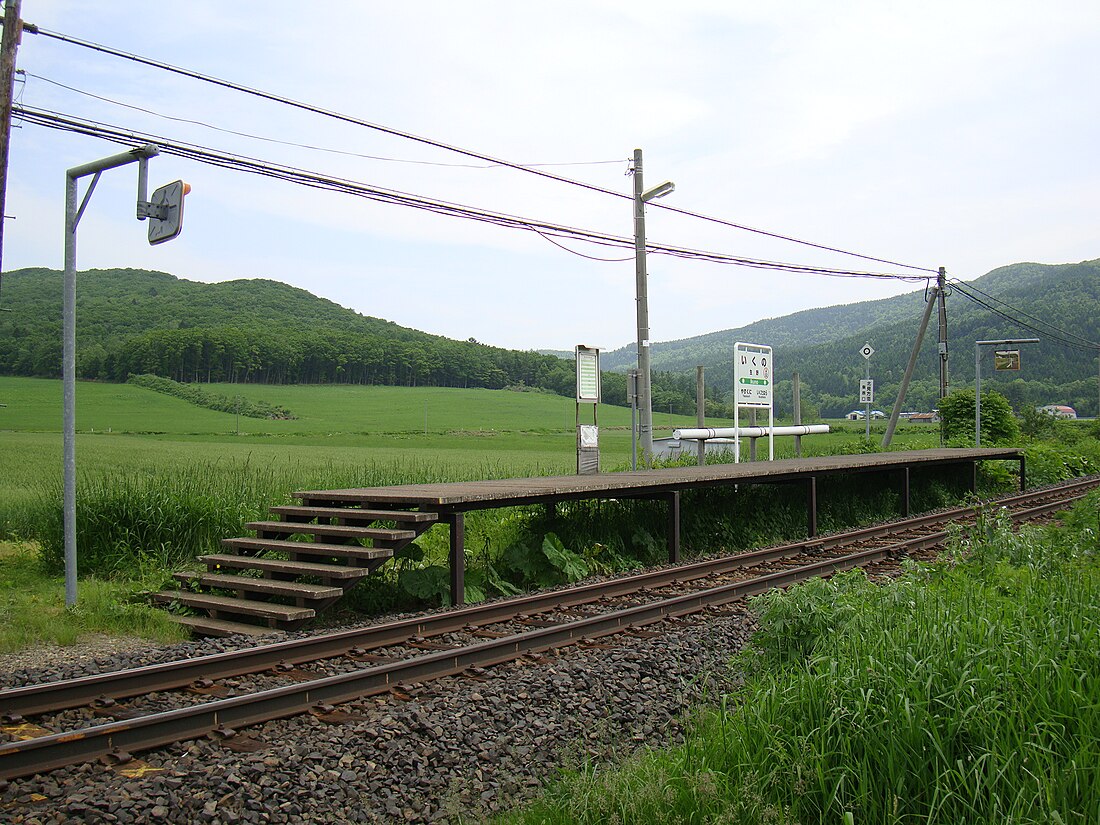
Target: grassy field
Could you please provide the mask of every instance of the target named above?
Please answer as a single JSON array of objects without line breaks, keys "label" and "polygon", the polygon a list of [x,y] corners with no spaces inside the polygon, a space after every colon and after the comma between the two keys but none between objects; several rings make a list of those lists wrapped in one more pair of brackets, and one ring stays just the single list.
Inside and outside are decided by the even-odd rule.
[{"label": "grassy field", "polygon": [[1094,493],[1069,519],[1069,530],[1026,529],[1017,535],[1006,520],[990,516],[978,541],[958,541],[954,561],[917,568],[896,583],[875,586],[859,570],[756,598],[761,627],[753,646],[736,664],[745,684],[694,718],[682,747],[642,752],[618,768],[593,765],[565,779],[531,806],[495,820],[500,823],[760,823],[1052,823],[1094,823],[1100,819],[1100,567],[1097,562],[1097,497]]},{"label": "grassy field", "polygon": [[[294,490],[368,486],[572,473],[575,468],[575,405],[572,399],[532,392],[348,386],[203,386],[208,393],[260,401],[289,409],[297,419],[266,420],[213,411],[145,388],[83,381],[77,388],[78,542],[82,577],[90,573],[139,590],[241,531],[245,522],[263,517],[271,505],[288,502]],[[56,576],[61,563],[61,382],[0,376],[0,539],[34,540],[33,551],[47,577]],[[605,570],[652,560],[662,529],[649,509],[624,504],[600,510],[591,522],[574,515],[569,524],[548,524],[495,511],[471,513],[466,521],[467,545],[482,562],[472,567],[468,582],[508,572],[489,569],[518,541],[538,557],[546,532],[555,531],[575,555],[573,569]],[[685,520],[686,547],[695,534],[733,547],[764,540],[765,534],[802,529],[801,500],[786,501],[781,490],[769,510],[784,513],[785,526],[760,527],[733,515],[728,502],[688,509],[727,514]],[[606,471],[630,466],[630,410],[620,407],[600,406],[601,464]],[[838,433],[804,439],[805,454],[866,451],[862,428],[840,425]],[[391,570],[359,606],[372,612],[404,605],[398,584]],[[446,529],[434,528],[417,541],[434,576],[446,557]],[[897,449],[935,446],[935,431],[906,427],[895,443]],[[658,412],[654,416],[657,437],[695,421]],[[863,520],[892,505],[871,493],[862,500]],[[521,586],[556,582],[562,571],[546,568],[534,582],[514,581]],[[793,443],[777,439],[778,457],[792,455]],[[823,492],[822,519],[831,518],[828,497]],[[595,543],[613,536],[610,548]]]}]

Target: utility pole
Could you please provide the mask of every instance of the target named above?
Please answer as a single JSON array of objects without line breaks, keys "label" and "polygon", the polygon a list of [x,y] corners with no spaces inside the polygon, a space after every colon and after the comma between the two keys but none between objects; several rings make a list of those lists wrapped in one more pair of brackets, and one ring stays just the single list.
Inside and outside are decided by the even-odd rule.
[{"label": "utility pole", "polygon": [[0,40],[0,278],[3,271],[3,249],[7,180],[9,157],[11,118],[14,88],[16,57],[22,31],[21,8],[21,0],[6,0],[2,40]]},{"label": "utility pole", "polygon": [[939,307],[939,328],[938,349],[940,361],[939,379],[940,383],[940,399],[947,397],[949,384],[948,369],[948,350],[945,275],[945,267],[940,266],[938,271],[937,284],[937,295]]},{"label": "utility pole", "polygon": [[635,244],[637,337],[639,432],[645,466],[652,467],[653,451],[652,420],[652,394],[650,360],[650,337],[647,286],[645,227],[645,203],[653,199],[665,196],[676,188],[669,180],[646,191],[643,186],[643,162],[641,149],[635,149],[633,157],[633,192]]},{"label": "utility pole", "polygon": [[636,275],[637,365],[638,372],[637,385],[639,416],[639,438],[642,447],[644,466],[648,468],[652,463],[652,416],[650,374],[649,329],[645,238],[645,226],[643,193],[643,170],[642,149],[635,149],[633,160],[633,189]]},{"label": "utility pole", "polygon": [[882,443],[882,449],[888,448],[893,437],[911,378],[929,321],[932,310],[938,299],[939,286],[933,292],[928,298],[914,345],[901,382]]}]

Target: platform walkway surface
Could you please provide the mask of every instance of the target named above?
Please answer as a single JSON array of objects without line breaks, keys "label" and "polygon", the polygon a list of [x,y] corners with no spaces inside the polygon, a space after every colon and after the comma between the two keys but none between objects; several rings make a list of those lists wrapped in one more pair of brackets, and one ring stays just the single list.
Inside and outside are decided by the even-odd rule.
[{"label": "platform walkway surface", "polygon": [[1024,452],[1014,448],[943,448],[939,449],[816,457],[580,475],[534,477],[330,490],[301,491],[295,494],[305,505],[397,509],[411,508],[438,514],[440,522],[448,525],[451,604],[464,604],[464,514],[471,511],[534,504],[554,505],[563,501],[625,498],[650,499],[667,505],[667,540],[670,564],[680,562],[681,493],[691,489],[742,484],[798,484],[806,486],[807,536],[817,535],[817,482],[820,477],[853,473],[887,473],[886,485],[898,484],[902,517],[909,515],[910,475],[914,469],[970,465],[969,489],[975,490],[978,461],[999,460],[1018,461],[1021,490],[1026,480]]},{"label": "platform walkway surface", "polygon": [[701,487],[739,483],[779,482],[814,476],[910,468],[991,460],[1022,461],[1022,452],[1015,448],[942,448],[938,449],[801,458],[734,464],[717,464],[583,475],[554,476],[402,485],[298,492],[295,496],[312,501],[322,500],[351,503],[375,503],[461,511],[581,498],[657,494]]}]

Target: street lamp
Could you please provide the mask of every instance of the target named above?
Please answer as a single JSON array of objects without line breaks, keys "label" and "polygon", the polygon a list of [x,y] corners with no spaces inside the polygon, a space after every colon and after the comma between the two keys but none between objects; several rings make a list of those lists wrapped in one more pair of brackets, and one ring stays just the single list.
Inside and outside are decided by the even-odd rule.
[{"label": "street lamp", "polygon": [[1039,342],[1039,338],[1021,339],[983,340],[975,342],[975,446],[980,447],[981,402],[980,377],[981,364],[980,359],[980,347],[985,346],[1000,346]]},{"label": "street lamp", "polygon": [[662,197],[674,191],[675,185],[669,180],[647,190],[643,186],[642,149],[635,149],[633,161],[636,282],[637,347],[639,429],[645,466],[652,466],[653,447],[652,428],[652,395],[650,365],[650,337],[648,311],[645,234],[645,202]]}]

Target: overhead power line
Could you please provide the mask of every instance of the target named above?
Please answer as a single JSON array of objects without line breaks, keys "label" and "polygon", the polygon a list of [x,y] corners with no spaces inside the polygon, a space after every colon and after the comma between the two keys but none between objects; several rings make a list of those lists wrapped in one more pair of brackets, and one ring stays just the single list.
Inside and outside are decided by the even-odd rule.
[{"label": "overhead power line", "polygon": [[[634,238],[558,224],[372,186],[359,182],[216,150],[195,144],[170,140],[164,137],[125,129],[34,107],[20,106],[17,110],[27,123],[104,139],[122,145],[153,143],[163,152],[218,167],[262,175],[310,187],[349,194],[371,200],[414,208],[449,216],[475,220],[504,227],[532,231],[542,235],[625,249],[633,249]],[[756,268],[839,277],[871,278],[912,282],[926,281],[924,276],[842,269],[772,261],[656,243],[646,243],[649,252],[683,258]]]},{"label": "overhead power line", "polygon": [[[1042,336],[1044,340],[1059,343],[1067,347],[1083,351],[1100,351],[1100,343],[1093,342],[1074,333],[1058,328],[971,286],[953,278],[951,282],[953,288],[969,300],[1003,319]],[[973,293],[980,293],[990,300],[1001,304],[1008,309],[1002,309]],[[1031,323],[1020,316],[1033,319],[1040,325]]]},{"label": "overhead power line", "polygon": [[[25,23],[23,30],[92,50],[291,107],[475,159],[497,166],[510,168],[621,199],[632,200],[632,195],[552,173],[527,165],[511,162],[482,153],[372,122],[277,94],[249,87],[224,79],[97,43]],[[780,233],[760,229],[660,203],[653,203],[658,208],[735,229],[868,261],[935,274],[937,269],[904,263],[855,252],[838,247],[804,240]]]},{"label": "overhead power line", "polygon": [[[170,115],[81,89],[32,72],[24,72],[27,76],[89,98],[175,122],[200,126],[218,132],[270,143],[347,156],[387,162],[438,167],[487,169],[500,168],[502,164],[468,164],[418,160],[381,156],[285,140],[222,127],[201,120]],[[520,163],[525,168],[535,167],[601,165],[625,163],[627,159],[618,158],[610,160],[571,162]]]}]

